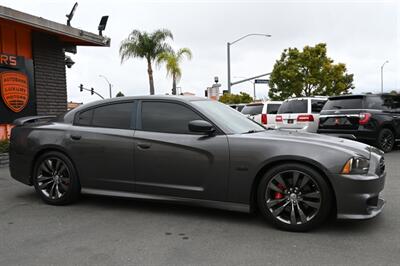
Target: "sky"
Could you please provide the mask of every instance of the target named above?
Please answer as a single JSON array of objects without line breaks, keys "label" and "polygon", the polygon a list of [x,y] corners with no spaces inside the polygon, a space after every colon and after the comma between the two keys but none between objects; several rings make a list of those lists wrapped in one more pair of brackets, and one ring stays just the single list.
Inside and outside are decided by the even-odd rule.
[{"label": "sky", "polygon": [[[70,55],[76,63],[72,68],[66,70],[67,78],[68,101],[89,102],[99,99],[96,95],[92,95],[88,92],[80,92],[78,86],[92,87],[102,95],[108,97],[108,84],[100,75],[104,75],[113,85],[113,95],[120,91],[126,95],[144,95],[149,93],[149,89],[146,62],[141,59],[131,59],[121,64],[119,53],[119,44],[135,29],[148,32],[164,28],[172,31],[174,39],[169,42],[174,49],[189,47],[193,54],[192,60],[182,62],[182,79],[178,85],[183,92],[192,92],[199,96],[204,96],[204,90],[214,83],[214,77],[218,76],[223,90],[227,85],[227,42],[231,42],[249,33],[272,34],[270,38],[259,36],[248,37],[231,46],[231,71],[232,81],[271,72],[274,64],[285,48],[294,47],[301,49],[307,45],[314,45],[322,42],[327,44],[328,54],[335,62],[345,63],[349,73],[354,74],[355,93],[368,92],[379,92],[381,87],[381,65],[388,60],[384,68],[384,91],[400,90],[400,1],[343,1],[224,1],[220,0],[208,1],[165,1],[81,0],[71,23],[73,27],[96,33],[101,16],[110,15],[107,26],[103,34],[111,38],[111,47],[78,47],[78,53]],[[66,17],[76,0],[0,0],[0,4],[14,9],[61,23],[66,23]],[[155,94],[171,93],[172,80],[166,76],[165,66],[154,67]],[[253,86],[249,81],[232,87],[232,93],[246,92],[253,95]],[[268,85],[259,83],[256,88],[257,99],[268,95]]]}]

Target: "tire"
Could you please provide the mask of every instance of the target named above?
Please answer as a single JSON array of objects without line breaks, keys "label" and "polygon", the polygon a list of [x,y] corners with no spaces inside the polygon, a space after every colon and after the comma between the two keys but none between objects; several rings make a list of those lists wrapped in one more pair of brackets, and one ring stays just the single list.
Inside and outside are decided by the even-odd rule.
[{"label": "tire", "polygon": [[[257,189],[257,202],[260,211],[265,218],[276,227],[282,230],[300,232],[307,231],[315,228],[324,222],[331,212],[332,206],[332,192],[329,186],[323,177],[311,167],[297,163],[287,163],[275,167],[265,173],[261,180]],[[294,213],[294,218],[292,221],[292,213]]]},{"label": "tire", "polygon": [[391,130],[387,128],[382,128],[384,129],[381,129],[378,135],[377,144],[376,146],[380,149],[386,153],[392,151],[395,145],[395,136],[392,130]]},{"label": "tire", "polygon": [[80,192],[80,183],[75,169],[70,159],[62,153],[55,151],[51,151],[42,155],[36,160],[32,178],[32,182],[37,193],[45,203],[52,205],[65,205],[74,202],[79,198]]}]

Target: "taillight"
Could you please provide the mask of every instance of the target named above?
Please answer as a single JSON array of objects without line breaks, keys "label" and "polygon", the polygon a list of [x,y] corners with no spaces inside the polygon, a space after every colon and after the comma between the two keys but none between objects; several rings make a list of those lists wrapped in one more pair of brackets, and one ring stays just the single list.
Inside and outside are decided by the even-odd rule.
[{"label": "taillight", "polygon": [[261,123],[263,124],[267,124],[267,115],[266,114],[262,114],[261,117]]},{"label": "taillight", "polygon": [[313,122],[314,120],[314,119],[313,115],[300,115],[297,117],[297,121],[300,122]]},{"label": "taillight", "polygon": [[360,125],[364,125],[367,124],[371,117],[371,114],[369,113],[360,113],[359,123]]},{"label": "taillight", "polygon": [[275,119],[276,122],[282,122],[283,120],[282,116],[281,115],[277,115]]}]

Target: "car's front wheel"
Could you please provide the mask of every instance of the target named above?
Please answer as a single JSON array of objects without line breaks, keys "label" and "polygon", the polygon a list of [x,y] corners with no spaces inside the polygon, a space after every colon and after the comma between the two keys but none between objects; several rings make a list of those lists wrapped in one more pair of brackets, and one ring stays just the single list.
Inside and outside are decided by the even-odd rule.
[{"label": "car's front wheel", "polygon": [[43,201],[49,204],[56,205],[63,205],[71,203],[77,199],[80,193],[80,184],[74,167],[70,159],[60,152],[52,151],[54,152],[49,152],[42,155],[36,160],[32,181],[36,191]]},{"label": "car's front wheel", "polygon": [[290,231],[307,231],[314,228],[326,220],[331,210],[332,202],[332,193],[330,188],[324,178],[316,171],[308,166],[296,163],[290,163],[277,166],[266,172],[260,182],[257,193],[257,198],[259,209],[265,218],[278,228]]}]

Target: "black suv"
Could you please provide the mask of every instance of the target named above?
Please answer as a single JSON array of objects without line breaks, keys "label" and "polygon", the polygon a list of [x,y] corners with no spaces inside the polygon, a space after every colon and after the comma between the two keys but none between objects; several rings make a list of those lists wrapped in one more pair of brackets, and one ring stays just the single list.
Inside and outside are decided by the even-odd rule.
[{"label": "black suv", "polygon": [[350,95],[330,97],[320,113],[320,120],[318,133],[329,134],[361,141],[375,146],[386,152],[392,151],[396,141],[400,141],[400,95],[392,94],[366,94],[364,95]]}]

